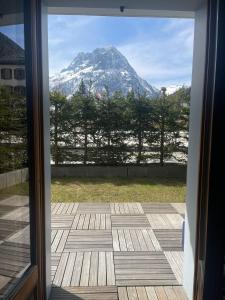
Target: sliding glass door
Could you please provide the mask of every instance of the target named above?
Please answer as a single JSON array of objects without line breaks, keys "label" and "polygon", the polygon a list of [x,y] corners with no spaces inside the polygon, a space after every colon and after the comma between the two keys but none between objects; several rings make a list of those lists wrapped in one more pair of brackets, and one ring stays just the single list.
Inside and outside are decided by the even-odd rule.
[{"label": "sliding glass door", "polygon": [[32,296],[38,299],[44,299],[44,288],[45,282],[43,277],[45,264],[43,252],[44,247],[41,243],[44,235],[44,223],[41,219],[42,213],[41,201],[43,200],[42,193],[41,153],[39,129],[37,125],[40,114],[38,107],[39,98],[38,85],[37,56],[35,51],[37,39],[34,33],[37,31],[36,18],[38,11],[38,1],[15,0],[1,1],[0,8],[0,299],[27,299]]},{"label": "sliding glass door", "polygon": [[10,11],[8,6],[3,13],[3,17],[0,21],[0,123],[0,204],[0,294],[3,299],[8,297],[11,291],[20,281],[24,274],[31,264],[30,237],[30,203],[29,180],[28,129],[27,104],[29,100],[26,95],[26,77],[25,54],[24,38],[23,1],[16,1],[15,6],[12,6]]}]

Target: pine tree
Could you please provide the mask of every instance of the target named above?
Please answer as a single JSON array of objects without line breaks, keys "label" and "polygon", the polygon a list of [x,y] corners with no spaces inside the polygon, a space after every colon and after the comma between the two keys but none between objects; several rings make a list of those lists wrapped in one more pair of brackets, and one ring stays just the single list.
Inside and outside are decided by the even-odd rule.
[{"label": "pine tree", "polygon": [[[167,96],[165,88],[162,88],[161,98],[154,100],[155,127],[158,134],[158,138],[159,157],[160,165],[164,166],[165,160],[170,160],[173,158],[177,159],[176,153],[181,152],[181,148],[184,153],[187,149],[187,145],[185,146],[182,140],[182,134],[189,135],[187,134],[188,128],[188,116],[189,106],[185,107],[181,102],[180,94],[183,94],[179,91],[171,95]],[[183,101],[189,102],[187,94],[186,97]]]},{"label": "pine tree", "polygon": [[172,105],[174,112],[174,117],[176,120],[175,128],[173,136],[174,144],[174,149],[175,149],[172,155],[175,160],[178,161],[183,162],[187,162],[188,147],[189,133],[189,124],[190,102],[190,93],[191,89],[183,87],[168,97],[168,101],[173,104]]},{"label": "pine tree", "polygon": [[125,142],[126,136],[125,123],[126,125],[126,104],[124,96],[118,92],[114,93],[114,95],[110,96],[106,87],[106,91],[105,93],[98,103],[98,111],[97,126],[98,130],[97,141],[98,147],[96,156],[98,163],[112,165],[117,165],[125,162],[128,156],[127,146]]},{"label": "pine tree", "polygon": [[93,145],[93,136],[95,135],[96,113],[96,105],[94,96],[91,93],[90,95],[86,92],[86,88],[82,79],[78,91],[72,96],[71,101],[71,105],[72,113],[70,119],[70,126],[71,130],[76,130],[76,134],[74,136],[78,145],[83,149],[83,154],[81,158],[84,164],[88,164],[87,163],[92,160],[92,147],[88,147]]},{"label": "pine tree", "polygon": [[154,120],[153,117],[153,107],[150,99],[148,99],[145,95],[137,94],[132,92],[128,94],[128,100],[130,112],[129,118],[130,122],[130,137],[134,144],[136,155],[136,163],[139,164],[144,162],[151,157],[151,148],[150,150],[151,145],[155,140]]},{"label": "pine tree", "polygon": [[82,79],[78,88],[77,95],[84,96],[86,95],[86,87],[84,83],[83,79]]},{"label": "pine tree", "polygon": [[27,119],[26,98],[15,94],[7,89],[6,87],[2,86],[0,89],[0,148],[0,172],[4,172],[21,168],[27,166]]},{"label": "pine tree", "polygon": [[65,149],[69,142],[68,122],[70,115],[70,108],[69,103],[64,95],[58,91],[51,91],[50,94],[50,124],[51,124],[50,128],[51,150],[52,158],[56,166],[61,163],[62,163],[69,158],[66,149]]}]

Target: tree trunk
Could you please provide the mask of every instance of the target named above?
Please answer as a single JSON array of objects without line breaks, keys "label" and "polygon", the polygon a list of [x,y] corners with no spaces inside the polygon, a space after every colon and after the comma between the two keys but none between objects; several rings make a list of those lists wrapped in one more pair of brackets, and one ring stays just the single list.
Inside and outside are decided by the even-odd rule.
[{"label": "tree trunk", "polygon": [[57,117],[58,113],[58,109],[56,105],[55,110],[55,122],[54,126],[55,124],[54,137],[54,153],[55,165],[58,165],[59,164],[58,153],[58,115]]},{"label": "tree trunk", "polygon": [[139,130],[138,137],[138,151],[137,160],[137,164],[140,164],[141,160],[142,152],[142,135],[140,131]]},{"label": "tree trunk", "polygon": [[85,131],[84,135],[85,133],[84,140],[84,163],[86,166],[87,160],[87,147],[88,141],[87,126],[87,122],[85,122],[85,126],[84,127]]},{"label": "tree trunk", "polygon": [[166,88],[162,88],[162,94],[161,111],[161,118],[160,135],[160,165],[162,166],[164,165],[165,147],[164,148],[165,144],[165,113],[164,109],[165,110],[166,92]]},{"label": "tree trunk", "polygon": [[108,151],[107,150],[108,154],[107,152],[108,159],[108,163],[110,163],[110,152],[111,138],[110,134],[108,131],[107,143],[107,147]]},{"label": "tree trunk", "polygon": [[160,139],[160,165],[163,166],[164,164],[164,137],[165,131],[164,133],[165,128],[164,119],[163,117],[161,126]]}]

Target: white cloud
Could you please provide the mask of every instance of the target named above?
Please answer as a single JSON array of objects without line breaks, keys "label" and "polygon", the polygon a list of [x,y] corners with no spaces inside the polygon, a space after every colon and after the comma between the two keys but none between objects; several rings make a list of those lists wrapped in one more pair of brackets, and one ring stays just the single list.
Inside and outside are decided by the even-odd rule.
[{"label": "white cloud", "polygon": [[168,84],[190,84],[191,79],[192,65],[193,41],[193,24],[184,20],[170,20],[166,26],[161,29],[164,34],[159,32],[159,38],[151,38],[149,34],[144,34],[137,40],[130,41],[129,43],[123,44],[118,47],[121,52],[125,55],[138,74],[152,83],[158,86]]},{"label": "white cloud", "polygon": [[100,17],[94,16],[85,17],[75,16],[63,16],[55,15],[53,16],[49,16],[48,38],[49,52],[49,65],[50,75],[58,72],[70,63],[77,53],[82,50],[79,47],[80,43],[84,41],[85,31],[89,30],[91,24],[95,22]]}]

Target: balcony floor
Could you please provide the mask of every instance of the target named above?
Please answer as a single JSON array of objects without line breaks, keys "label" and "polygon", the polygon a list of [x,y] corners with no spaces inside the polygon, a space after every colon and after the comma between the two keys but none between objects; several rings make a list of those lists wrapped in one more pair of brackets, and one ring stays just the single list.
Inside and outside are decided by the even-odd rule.
[{"label": "balcony floor", "polygon": [[[152,300],[186,299],[182,287],[182,266],[183,262],[182,241],[182,227],[185,211],[185,204],[173,203],[113,203],[109,204],[105,203],[94,204],[82,203],[52,203],[52,259],[51,270],[53,287],[50,299],[65,300],[63,299],[104,300],[116,299],[123,300]],[[4,197],[0,201],[0,297],[14,284],[29,264],[29,218],[28,197],[16,196]]]},{"label": "balcony floor", "polygon": [[53,286],[51,299],[82,299],[86,300],[102,299],[137,300],[186,299],[182,286],[182,268],[183,262],[182,239],[182,227],[185,211],[185,205],[177,203],[113,203],[109,204],[105,203],[92,204],[84,203],[52,203],[52,280]]}]

